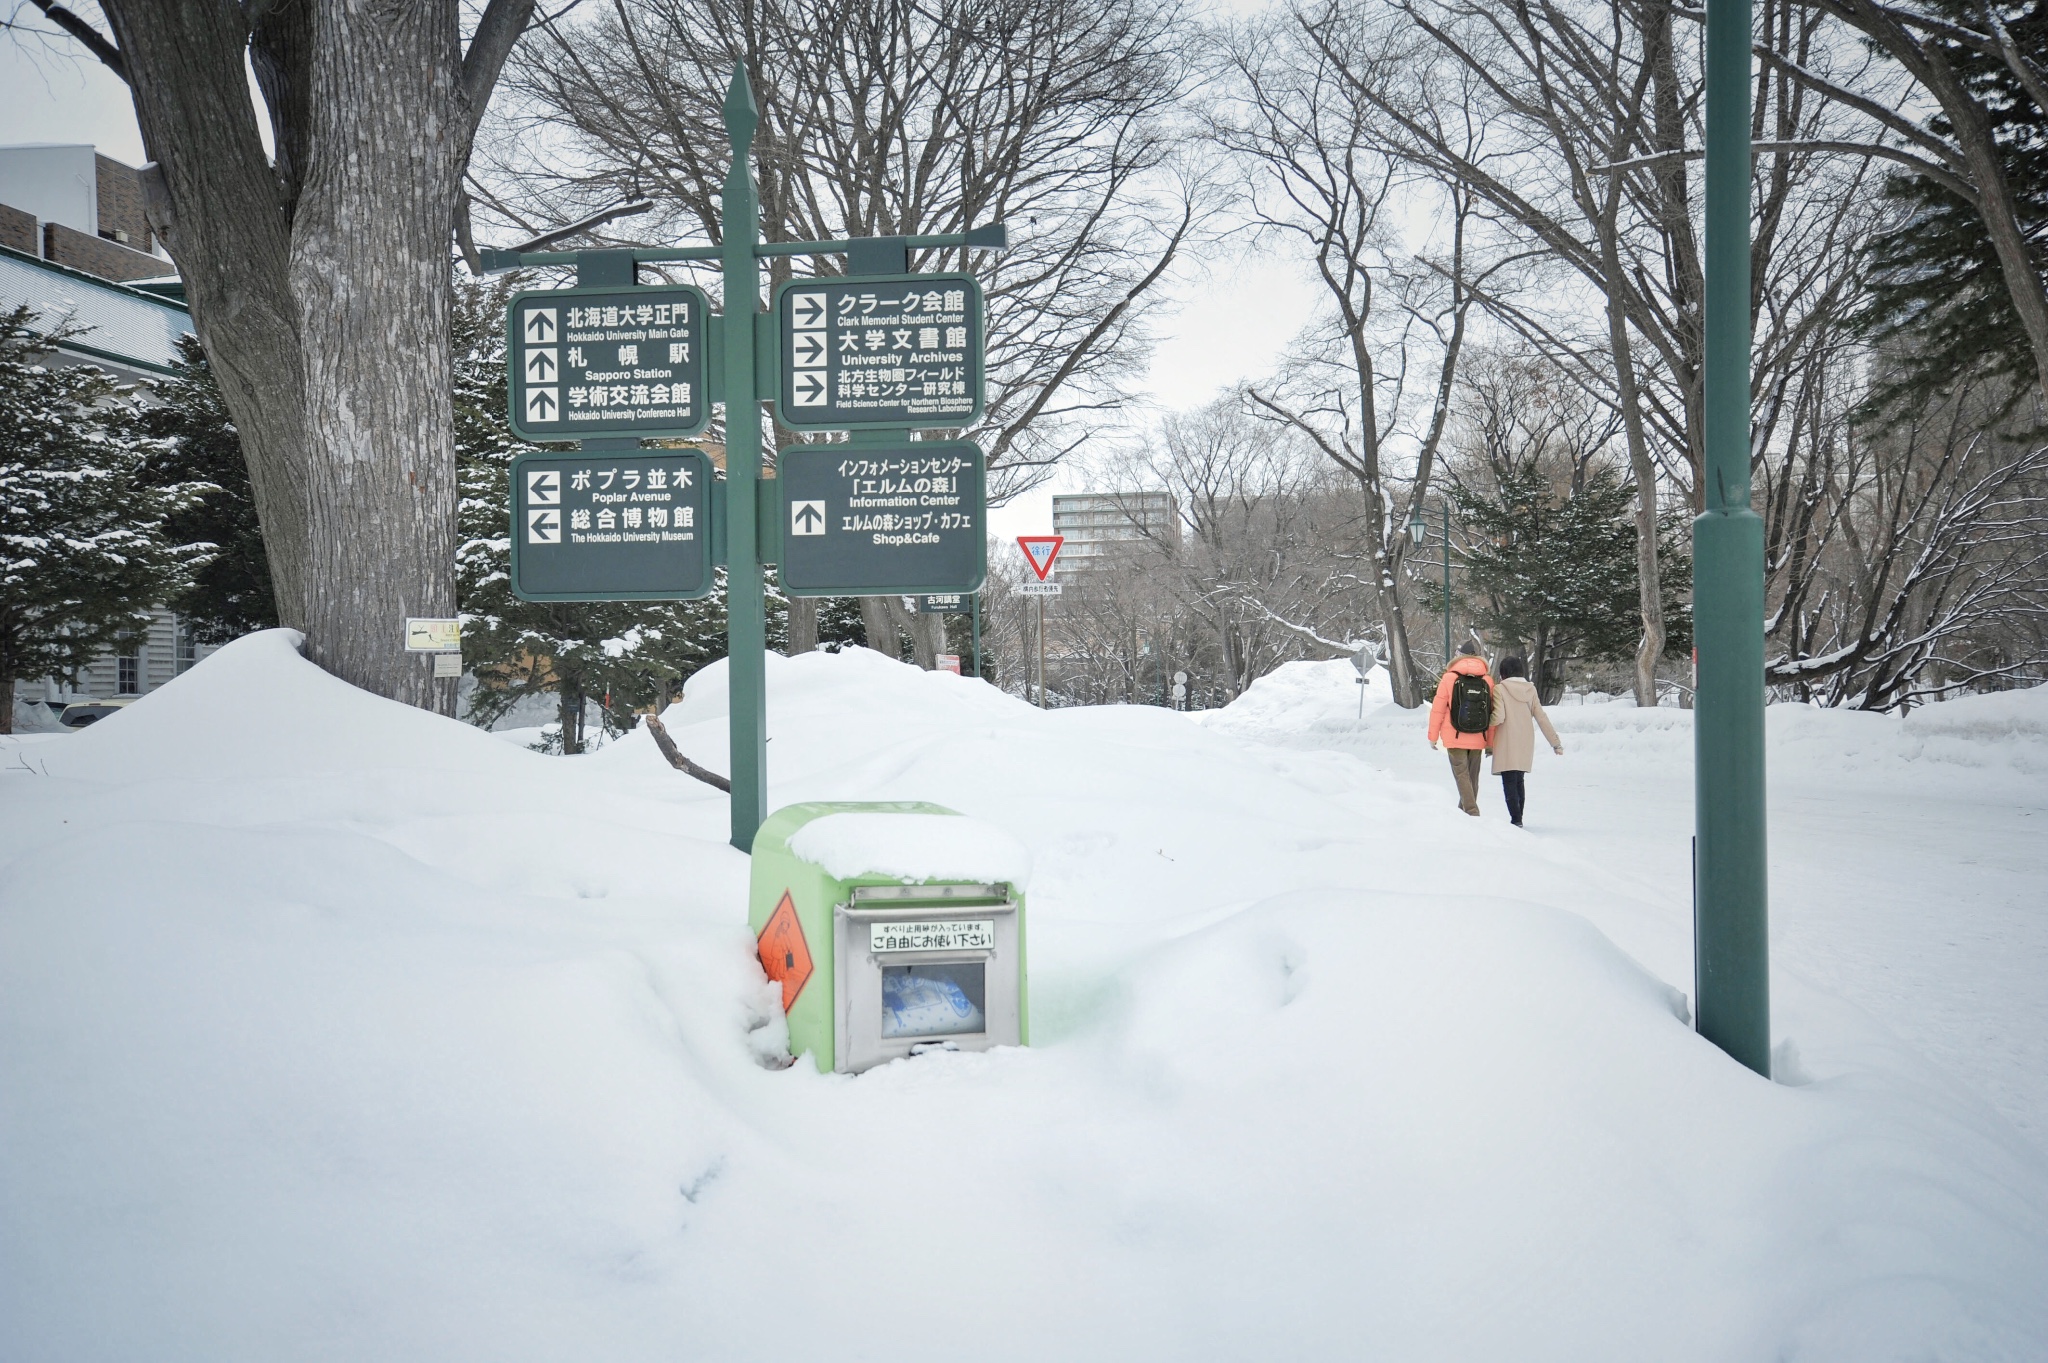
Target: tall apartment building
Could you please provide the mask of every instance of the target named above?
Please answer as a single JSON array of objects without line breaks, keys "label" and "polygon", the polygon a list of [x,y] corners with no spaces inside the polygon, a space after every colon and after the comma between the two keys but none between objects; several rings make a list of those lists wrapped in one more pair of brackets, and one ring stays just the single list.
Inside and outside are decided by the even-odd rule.
[{"label": "tall apartment building", "polygon": [[1116,545],[1151,541],[1177,545],[1180,533],[1176,502],[1172,495],[1162,490],[1112,493],[1056,494],[1052,499],[1054,533],[1064,537],[1059,561],[1060,567],[1083,571]]}]

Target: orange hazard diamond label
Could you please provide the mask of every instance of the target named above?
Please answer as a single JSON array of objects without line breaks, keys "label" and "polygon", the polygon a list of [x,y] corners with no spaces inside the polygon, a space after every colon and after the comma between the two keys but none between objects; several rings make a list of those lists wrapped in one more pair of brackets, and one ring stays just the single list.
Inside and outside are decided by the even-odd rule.
[{"label": "orange hazard diamond label", "polygon": [[790,892],[786,891],[757,939],[757,952],[765,975],[781,984],[785,1014],[790,1009],[813,972],[813,960],[801,927]]}]

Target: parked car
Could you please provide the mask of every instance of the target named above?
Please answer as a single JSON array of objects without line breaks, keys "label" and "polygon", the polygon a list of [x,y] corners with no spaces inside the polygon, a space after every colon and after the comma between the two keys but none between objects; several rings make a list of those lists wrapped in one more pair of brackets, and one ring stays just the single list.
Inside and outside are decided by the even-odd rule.
[{"label": "parked car", "polygon": [[73,729],[86,727],[132,704],[138,697],[123,697],[107,700],[81,699],[65,705],[59,716],[60,725]]}]

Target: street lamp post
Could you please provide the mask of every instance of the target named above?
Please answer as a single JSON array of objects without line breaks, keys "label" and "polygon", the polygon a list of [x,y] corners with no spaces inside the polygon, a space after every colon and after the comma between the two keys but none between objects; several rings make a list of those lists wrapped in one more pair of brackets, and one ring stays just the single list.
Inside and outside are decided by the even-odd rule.
[{"label": "street lamp post", "polygon": [[[1449,541],[1450,517],[1448,501],[1440,499],[1442,544],[1443,594],[1443,647],[1444,665],[1447,669],[1450,663],[1452,646],[1450,545]],[[1412,543],[1419,548],[1425,544],[1427,532],[1427,522],[1419,500],[1412,511],[1408,528]]]},{"label": "street lamp post", "polygon": [[1704,507],[1694,522],[1694,632],[1698,657],[1695,705],[1696,823],[1695,1010],[1699,1032],[1759,1075],[1770,1073],[1764,722],[1764,536],[1751,491],[1751,291],[1750,242],[1752,22],[1750,0],[1707,0],[1705,30]]}]

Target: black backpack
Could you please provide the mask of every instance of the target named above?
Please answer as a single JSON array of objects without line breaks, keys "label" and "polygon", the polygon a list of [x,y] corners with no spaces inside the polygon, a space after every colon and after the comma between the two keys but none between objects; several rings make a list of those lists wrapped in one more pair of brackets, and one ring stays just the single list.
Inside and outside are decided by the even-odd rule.
[{"label": "black backpack", "polygon": [[1451,727],[1459,733],[1470,734],[1484,733],[1490,726],[1492,711],[1492,688],[1484,675],[1460,673],[1453,682],[1448,702],[1448,716]]}]

